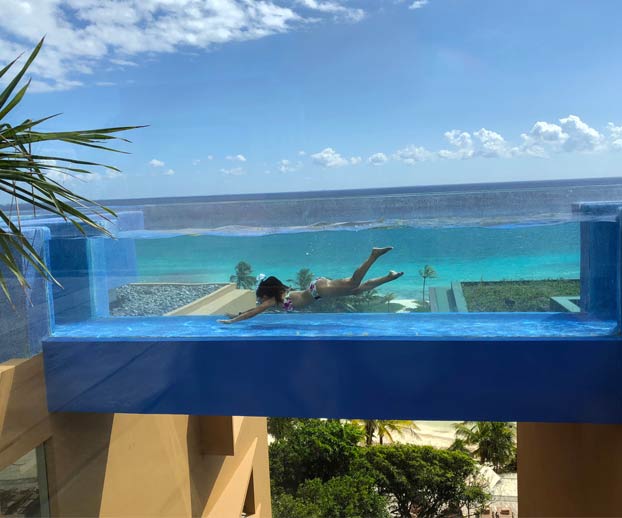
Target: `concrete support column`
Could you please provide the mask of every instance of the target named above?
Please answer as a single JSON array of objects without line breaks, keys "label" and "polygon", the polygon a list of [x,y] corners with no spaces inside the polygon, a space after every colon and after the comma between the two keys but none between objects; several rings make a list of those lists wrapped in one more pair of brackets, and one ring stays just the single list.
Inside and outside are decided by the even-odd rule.
[{"label": "concrete support column", "polygon": [[622,517],[622,425],[563,424],[551,423],[518,423],[518,480],[519,514],[520,518],[561,517]]}]

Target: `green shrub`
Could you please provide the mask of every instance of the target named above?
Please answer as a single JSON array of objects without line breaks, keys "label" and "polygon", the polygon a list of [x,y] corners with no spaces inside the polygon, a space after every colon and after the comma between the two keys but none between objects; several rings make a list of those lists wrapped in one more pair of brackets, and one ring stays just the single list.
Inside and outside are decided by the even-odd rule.
[{"label": "green shrub", "polygon": [[361,474],[334,477],[324,482],[318,478],[307,481],[300,485],[295,495],[277,492],[273,497],[273,518],[389,518],[388,503],[386,498],[378,494],[374,487],[374,480]]},{"label": "green shrub", "polygon": [[578,296],[580,292],[580,280],[560,280],[514,281],[480,282],[462,282],[462,288],[467,304],[469,312],[545,312],[550,311],[550,298],[556,296]]},{"label": "green shrub", "polygon": [[358,446],[364,438],[364,433],[358,426],[348,423],[344,424],[334,420],[325,421],[317,420],[299,421],[299,423],[285,439],[277,441],[270,445],[270,469],[271,479],[277,487],[291,494],[295,494],[299,486],[305,481],[317,478],[323,481],[327,481],[331,478],[348,474],[352,462],[359,454],[362,449]]}]

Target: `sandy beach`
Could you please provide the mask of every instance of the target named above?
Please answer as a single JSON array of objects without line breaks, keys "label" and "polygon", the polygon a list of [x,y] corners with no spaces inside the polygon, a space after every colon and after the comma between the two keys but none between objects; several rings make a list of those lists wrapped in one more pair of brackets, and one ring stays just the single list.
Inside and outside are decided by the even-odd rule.
[{"label": "sandy beach", "polygon": [[455,429],[454,425],[460,423],[457,421],[414,421],[416,427],[413,432],[406,431],[400,434],[395,434],[393,438],[395,442],[399,442],[408,444],[427,445],[433,446],[439,448],[448,448],[453,442],[455,438]]},{"label": "sandy beach", "polygon": [[390,304],[393,305],[397,305],[401,306],[401,309],[397,309],[397,313],[411,312],[417,308],[420,304],[414,299],[393,299]]}]

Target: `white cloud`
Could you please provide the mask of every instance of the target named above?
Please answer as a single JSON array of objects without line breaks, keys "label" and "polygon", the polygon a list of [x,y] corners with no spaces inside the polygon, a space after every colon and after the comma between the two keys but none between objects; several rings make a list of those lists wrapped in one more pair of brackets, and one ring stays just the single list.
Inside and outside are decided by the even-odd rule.
[{"label": "white cloud", "polygon": [[175,172],[174,170],[169,168],[162,174],[169,176],[171,176],[175,174]]},{"label": "white cloud", "polygon": [[116,58],[111,58],[109,60],[111,64],[117,65],[121,67],[136,67],[139,65],[138,64],[132,61],[124,59]]},{"label": "white cloud", "polygon": [[[535,123],[529,132],[521,134],[521,141],[518,145],[507,140],[499,133],[485,128],[472,132],[455,129],[445,132],[444,136],[452,148],[431,151],[422,146],[410,145],[395,152],[391,158],[406,164],[413,165],[417,163],[436,159],[453,160],[480,158],[510,158],[524,156],[547,158],[552,153],[591,152],[601,152],[609,150],[622,150],[622,127],[610,122],[602,133],[590,126],[574,114],[559,119],[558,123],[539,121]],[[360,164],[363,160],[357,156],[346,158],[330,147],[310,156],[313,162],[327,168],[332,168]],[[383,152],[377,152],[367,158],[366,162],[377,167],[387,162],[390,158]]]},{"label": "white cloud", "polygon": [[564,144],[565,151],[595,151],[599,149],[604,141],[603,137],[596,129],[592,128],[575,115],[571,115],[560,120],[561,126],[568,137]]},{"label": "white cloud", "polygon": [[301,156],[306,156],[306,152],[304,150],[300,150],[299,152],[298,150],[298,155]]},{"label": "white cloud", "polygon": [[508,158],[517,154],[517,149],[511,146],[499,133],[482,127],[481,129],[473,133],[455,129],[447,132],[443,135],[454,148],[450,150],[446,149],[439,150],[437,154],[439,158],[452,160],[461,159],[467,159],[480,157],[487,158]]},{"label": "white cloud", "polygon": [[66,173],[61,170],[54,169],[55,166],[57,166],[57,161],[52,159],[48,160],[39,160],[45,166],[46,166],[51,168],[43,170],[44,175],[50,179],[62,185],[68,181],[73,179],[72,176]]},{"label": "white cloud", "polygon": [[409,9],[413,9],[413,10],[422,8],[429,4],[429,0],[415,0],[409,7]]},{"label": "white cloud", "polygon": [[522,141],[521,152],[528,155],[543,157],[548,157],[550,152],[572,152],[577,151],[590,152],[604,150],[605,138],[595,129],[588,125],[575,115],[570,116],[560,119],[558,124],[541,121],[536,122],[529,133],[521,134]]},{"label": "white cloud", "polygon": [[415,163],[425,161],[431,158],[431,153],[423,147],[411,145],[399,150],[394,154],[394,158],[405,163],[410,165],[414,165]]},{"label": "white cloud", "polygon": [[39,161],[46,167],[42,169],[43,174],[50,179],[62,185],[69,186],[73,188],[79,188],[80,185],[107,180],[112,180],[122,176],[123,173],[115,170],[102,168],[98,171],[93,170],[89,173],[68,172],[61,168],[68,164],[52,159]]},{"label": "white cloud", "polygon": [[44,171],[45,176],[54,181],[62,185],[69,185],[74,186],[79,185],[82,183],[90,183],[102,180],[104,178],[112,179],[120,176],[120,173],[113,171],[107,172],[105,177],[99,173],[93,172],[89,174],[79,173],[70,173],[57,169],[53,169],[53,167],[57,165],[55,160],[51,160],[46,163],[52,168]]},{"label": "white cloud", "polygon": [[475,154],[473,142],[470,133],[455,129],[444,133],[444,135],[448,142],[457,149],[449,150],[443,149],[438,152],[438,157],[446,159],[463,159],[472,158]]},{"label": "white cloud", "polygon": [[380,152],[372,155],[367,159],[368,163],[373,164],[371,165],[377,166],[381,165],[387,162],[388,158],[384,153]]},{"label": "white cloud", "polygon": [[195,159],[192,161],[192,165],[195,166],[200,164],[201,162],[201,160],[199,159]]},{"label": "white cloud", "polygon": [[560,126],[542,121],[537,121],[529,132],[521,134],[522,141],[521,152],[524,154],[544,158],[548,157],[547,148],[551,148],[560,149],[562,144],[567,138]]},{"label": "white cloud", "polygon": [[313,162],[324,167],[328,168],[341,167],[349,165],[355,165],[361,162],[361,157],[352,157],[348,159],[343,157],[332,148],[329,147],[317,153],[310,155]]},{"label": "white cloud", "polygon": [[292,172],[298,170],[302,165],[300,162],[294,163],[287,159],[283,159],[279,161],[277,168],[280,172],[285,173]]},{"label": "white cloud", "polygon": [[607,128],[610,134],[610,144],[612,149],[618,150],[622,150],[622,126],[617,126],[610,122],[607,126]]},{"label": "white cloud", "polygon": [[226,160],[242,162],[246,162],[247,160],[245,156],[241,154],[236,154],[238,155],[230,155],[226,156]]},{"label": "white cloud", "polygon": [[297,0],[297,3],[302,6],[319,12],[333,14],[350,21],[357,22],[361,20],[365,17],[365,11],[359,8],[355,8],[347,7],[338,2],[330,0],[325,0],[321,1],[315,0]]},{"label": "white cloud", "polygon": [[114,179],[124,175],[123,174],[121,171],[119,171],[107,169],[105,173],[105,177],[109,179]]},{"label": "white cloud", "polygon": [[155,158],[151,160],[150,159],[149,164],[153,167],[164,167],[165,165],[166,164],[162,161]]},{"label": "white cloud", "polygon": [[5,0],[1,2],[0,33],[0,63],[9,61],[23,51],[29,51],[43,34],[47,34],[45,46],[30,70],[36,78],[32,85],[33,90],[42,91],[70,89],[83,84],[84,76],[108,66],[131,67],[142,61],[144,54],[170,53],[183,49],[207,50],[231,42],[254,40],[304,27],[310,23],[332,18],[349,21],[359,21],[365,14],[362,9],[348,7],[335,0],[295,0],[286,5],[279,0],[67,0]]},{"label": "white cloud", "polygon": [[482,157],[489,158],[495,158],[510,157],[515,151],[512,149],[501,135],[493,131],[483,128],[472,134],[478,139],[479,143],[477,144],[475,154]]},{"label": "white cloud", "polygon": [[212,161],[214,158],[214,156],[212,155],[208,155],[207,158],[208,160]]},{"label": "white cloud", "polygon": [[246,174],[245,170],[241,167],[236,167],[234,168],[228,168],[230,169],[225,168],[221,169],[221,173],[225,175],[234,176],[239,176],[244,175]]}]

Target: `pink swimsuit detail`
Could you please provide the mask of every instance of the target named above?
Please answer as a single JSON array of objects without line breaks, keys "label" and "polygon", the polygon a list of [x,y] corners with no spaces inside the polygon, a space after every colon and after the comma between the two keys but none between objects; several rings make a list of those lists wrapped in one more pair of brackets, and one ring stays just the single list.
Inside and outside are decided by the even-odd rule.
[{"label": "pink swimsuit detail", "polygon": [[[289,292],[285,297],[282,305],[282,309],[286,312],[291,312],[295,310],[293,302],[289,296]],[[309,284],[308,290],[315,300],[321,299],[321,297],[318,293],[316,283],[320,278],[318,278]]]},{"label": "pink swimsuit detail", "polygon": [[292,301],[288,294],[284,299],[282,306],[284,311],[289,312],[294,311],[294,306]]},{"label": "pink swimsuit detail", "polygon": [[310,292],[314,299],[317,299],[315,300],[321,299],[317,291],[317,285],[316,287],[317,282],[322,278],[320,277],[314,280],[314,281],[310,283],[308,290]]}]

